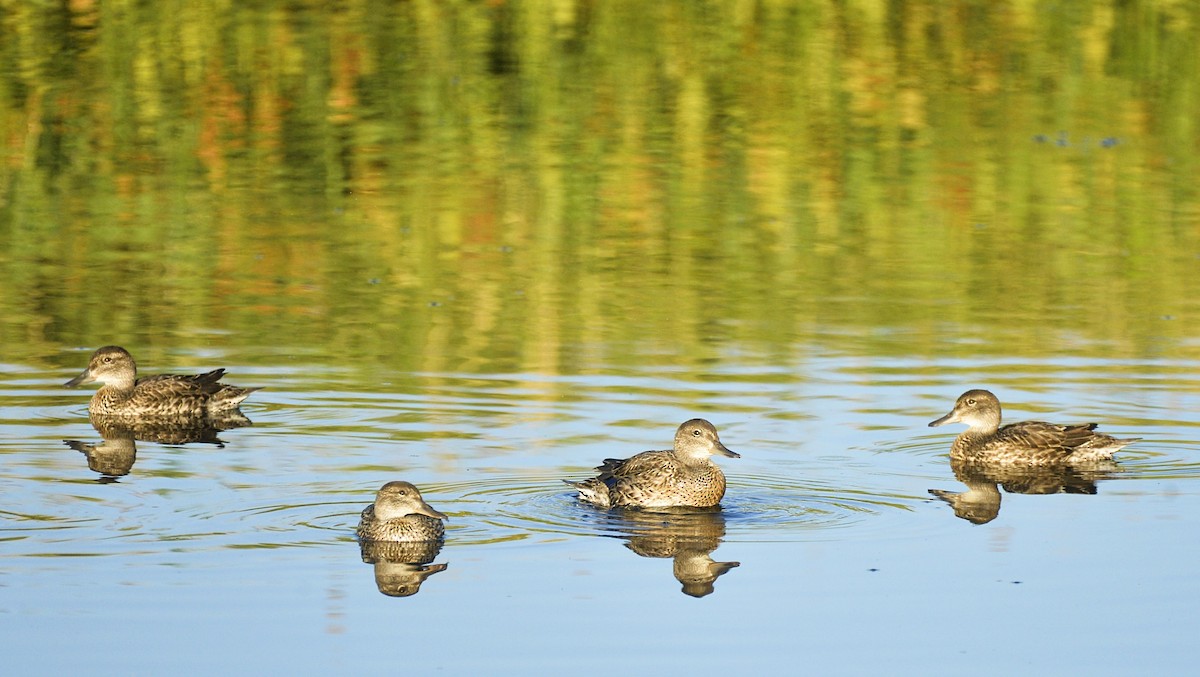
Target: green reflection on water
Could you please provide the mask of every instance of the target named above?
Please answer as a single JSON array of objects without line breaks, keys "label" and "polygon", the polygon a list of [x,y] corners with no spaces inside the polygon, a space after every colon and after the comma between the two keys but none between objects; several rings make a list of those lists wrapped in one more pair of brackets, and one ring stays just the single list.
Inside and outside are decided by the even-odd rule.
[{"label": "green reflection on water", "polygon": [[715,3],[649,7],[633,2],[383,3],[350,0],[333,9],[244,6],[241,2],[7,4],[0,20],[0,238],[4,240],[0,335],[13,358],[37,359],[61,348],[117,342],[156,348],[214,345],[304,353],[309,360],[425,371],[570,373],[600,366],[717,362],[733,344],[763,352],[765,363],[808,342],[866,355],[1076,354],[1196,357],[1200,209],[1196,161],[1200,7],[1179,2],[1002,4],[946,10],[942,3]]}]

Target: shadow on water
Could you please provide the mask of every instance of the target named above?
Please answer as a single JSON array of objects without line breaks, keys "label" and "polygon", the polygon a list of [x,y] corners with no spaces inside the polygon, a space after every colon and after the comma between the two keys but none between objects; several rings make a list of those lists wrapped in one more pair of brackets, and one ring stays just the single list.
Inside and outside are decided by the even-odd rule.
[{"label": "shadow on water", "polygon": [[443,541],[402,542],[386,541],[361,541],[360,548],[362,562],[373,565],[375,582],[380,593],[392,597],[408,597],[416,594],[427,578],[448,568],[448,563],[432,563],[437,557],[443,546]]},{"label": "shadow on water", "polygon": [[930,488],[929,493],[950,505],[957,517],[978,524],[986,524],[998,517],[1001,506],[1001,487],[1010,494],[1077,494],[1096,495],[1098,481],[1115,478],[1123,469],[1115,462],[1094,463],[1084,467],[1061,466],[1041,467],[1015,467],[1007,465],[970,463],[956,460],[950,464],[956,479],[967,487],[966,491],[957,492]]},{"label": "shadow on water", "polygon": [[99,443],[76,440],[62,440],[67,446],[85,455],[89,469],[101,475],[98,481],[102,483],[116,482],[118,478],[129,474],[136,460],[136,441],[143,441],[167,445],[208,444],[224,449],[225,442],[217,435],[225,431],[253,425],[251,420],[238,410],[214,416],[197,419],[145,419],[121,417],[90,416],[92,427],[103,437]]}]

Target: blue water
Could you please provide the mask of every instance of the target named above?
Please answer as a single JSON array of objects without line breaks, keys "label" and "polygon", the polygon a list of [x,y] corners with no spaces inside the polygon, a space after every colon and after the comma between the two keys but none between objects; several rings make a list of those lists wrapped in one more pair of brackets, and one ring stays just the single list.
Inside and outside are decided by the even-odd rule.
[{"label": "blue water", "polygon": [[[505,674],[617,671],[626,673],[933,674],[1187,672],[1200,586],[1194,575],[1200,505],[1198,365],[1065,360],[1007,365],[1003,374],[977,372],[949,361],[928,372],[908,360],[863,360],[830,352],[773,368],[733,360],[707,375],[651,369],[571,376],[432,374],[366,384],[301,365],[254,367],[229,364],[231,383],[267,386],[244,407],[254,425],[219,433],[221,444],[137,444],[135,461],[124,476],[105,478],[62,440],[101,442],[86,417],[87,392],[61,390],[70,373],[7,364],[0,372],[0,488],[6,501],[0,512],[0,614],[7,674],[160,674],[167,671],[316,674],[369,670]],[[1006,402],[1006,419],[1098,420],[1109,434],[1144,438],[1122,455],[1119,470],[1095,483],[1095,494],[1003,495],[998,514],[984,525],[960,519],[928,490],[963,491],[946,458],[953,431],[926,428],[969,385],[989,386]],[[577,504],[560,478],[582,478],[601,458],[668,446],[676,424],[695,415],[709,418],[741,459],[720,459],[731,481],[724,508],[695,557],[735,563],[696,596],[685,594],[659,536],[672,526],[606,515]],[[413,481],[431,504],[451,516],[445,545],[415,595],[383,595],[352,534],[361,508],[392,478]]]}]

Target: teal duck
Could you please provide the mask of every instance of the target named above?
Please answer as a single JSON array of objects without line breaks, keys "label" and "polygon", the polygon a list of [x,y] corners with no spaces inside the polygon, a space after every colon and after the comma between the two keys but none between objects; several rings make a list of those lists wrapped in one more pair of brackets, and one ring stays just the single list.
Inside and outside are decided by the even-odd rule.
[{"label": "teal duck", "polygon": [[718,437],[717,431],[711,423],[702,419],[692,419],[680,425],[676,432],[672,449],[642,452],[627,459],[607,459],[598,468],[599,476],[581,481],[566,481],[578,490],[580,500],[602,508],[625,507],[656,508],[679,507],[711,507],[719,504],[725,492],[726,481],[721,469],[709,458],[715,454],[740,459],[738,454],[725,447]]},{"label": "teal duck", "polygon": [[425,502],[419,491],[413,484],[403,481],[392,481],[384,485],[378,492],[374,503],[363,510],[356,532],[360,539],[374,541],[416,542],[421,541],[440,541],[444,535],[444,526],[442,520],[448,519],[446,515],[438,511]]},{"label": "teal duck", "polygon": [[1062,425],[1036,421],[1027,421],[1001,426],[1001,404],[994,394],[986,390],[977,389],[968,391],[959,397],[952,411],[927,425],[934,427],[949,423],[965,423],[969,428],[957,436],[951,448],[951,460],[979,463],[1002,464],[1051,465],[1094,463],[1110,459],[1116,451],[1141,438],[1119,439],[1095,431],[1096,423]]},{"label": "teal duck", "polygon": [[182,375],[166,374],[138,378],[136,363],[129,352],[118,346],[106,346],[94,351],[87,368],[79,375],[66,383],[65,387],[74,387],[85,383],[98,382],[102,385],[89,402],[89,413],[95,417],[153,417],[198,418],[223,414],[237,410],[239,404],[259,387],[246,388],[220,383],[224,368],[196,375]]}]

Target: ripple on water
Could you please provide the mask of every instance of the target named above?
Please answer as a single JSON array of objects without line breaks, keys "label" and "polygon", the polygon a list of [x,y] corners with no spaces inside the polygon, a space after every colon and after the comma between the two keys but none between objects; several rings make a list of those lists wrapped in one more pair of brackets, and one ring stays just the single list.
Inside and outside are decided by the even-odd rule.
[{"label": "ripple on water", "polygon": [[[1148,436],[1117,453],[1116,458],[1120,471],[1119,479],[1144,480],[1200,479],[1200,463],[1195,460],[1200,454],[1200,442],[1191,440],[1162,440]],[[1190,455],[1181,454],[1186,450],[1194,452]]]},{"label": "ripple on water", "polygon": [[[694,525],[686,518],[648,511],[602,511],[580,503],[562,478],[581,476],[577,470],[558,470],[534,475],[498,472],[460,481],[422,482],[422,491],[431,504],[450,515],[447,530],[447,544],[474,545],[509,542],[550,542],[586,537],[637,539],[669,527],[725,540],[742,541],[810,541],[902,535],[913,536],[911,523],[898,527],[897,522],[931,502],[928,488],[954,488],[954,475],[947,461],[945,440],[932,439],[911,443],[909,448],[889,448],[876,454],[870,468],[826,478],[796,467],[783,475],[734,473],[719,516]],[[348,499],[341,488],[323,485],[296,487],[292,495],[307,497],[295,503],[247,505],[214,514],[209,506],[172,506],[190,521],[208,522],[213,529],[197,530],[197,534],[223,533],[218,539],[226,547],[262,547],[352,541],[359,513],[374,497],[369,491]],[[1200,477],[1200,466],[1180,457],[1176,444],[1148,444],[1124,452],[1116,479]],[[882,454],[922,459],[921,464],[892,467]],[[341,493],[338,500],[328,501],[328,495]],[[225,521],[231,522],[228,530],[218,526]]]},{"label": "ripple on water", "polygon": [[800,482],[785,478],[738,475],[730,479],[738,484],[739,491],[727,493],[723,505],[733,533],[736,537],[749,540],[773,541],[822,540],[843,538],[849,529],[860,535],[871,535],[890,532],[893,523],[890,517],[910,512],[925,498],[841,481],[836,484],[813,480]]},{"label": "ripple on water", "polygon": [[[635,536],[660,527],[663,521],[677,522],[681,519],[672,512],[599,510],[577,501],[573,490],[560,481],[568,472],[551,477],[504,474],[459,482],[431,483],[422,486],[423,493],[433,505],[452,516],[447,525],[447,541],[474,544],[529,540],[550,541],[589,536],[622,537]],[[872,520],[893,513],[905,513],[928,498],[921,496],[889,495],[863,487],[828,486],[813,482],[799,483],[778,478],[739,475],[731,478],[731,491],[725,496],[721,518],[721,536],[745,540],[804,540],[832,538],[821,534],[834,530],[869,527]]]}]

